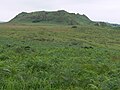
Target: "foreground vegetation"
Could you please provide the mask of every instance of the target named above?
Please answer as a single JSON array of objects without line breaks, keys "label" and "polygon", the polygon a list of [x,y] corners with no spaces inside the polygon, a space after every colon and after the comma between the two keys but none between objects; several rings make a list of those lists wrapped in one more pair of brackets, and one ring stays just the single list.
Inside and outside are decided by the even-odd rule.
[{"label": "foreground vegetation", "polygon": [[13,24],[1,24],[0,27],[0,90],[120,90],[120,30],[108,28],[104,28],[92,26],[78,26],[71,28],[72,26],[45,25],[21,24],[17,25]]}]

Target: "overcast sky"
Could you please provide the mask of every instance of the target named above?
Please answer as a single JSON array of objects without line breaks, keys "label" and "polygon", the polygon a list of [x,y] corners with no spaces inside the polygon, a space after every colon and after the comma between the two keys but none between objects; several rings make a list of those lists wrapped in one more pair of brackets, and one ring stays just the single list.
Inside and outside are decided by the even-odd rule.
[{"label": "overcast sky", "polygon": [[18,14],[18,13],[25,12],[41,11],[45,10],[46,11],[52,11],[61,10],[65,10],[69,12],[71,12],[83,14],[87,15],[91,20],[98,21],[102,21],[114,23],[119,23],[120,25],[120,0],[1,0],[0,3],[0,21],[8,21]]}]

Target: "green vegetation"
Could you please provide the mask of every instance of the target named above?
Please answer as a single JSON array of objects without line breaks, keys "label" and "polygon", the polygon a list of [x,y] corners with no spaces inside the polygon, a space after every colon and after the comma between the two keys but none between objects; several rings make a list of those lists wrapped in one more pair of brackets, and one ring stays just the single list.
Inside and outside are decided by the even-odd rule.
[{"label": "green vegetation", "polygon": [[114,29],[106,27],[100,27],[87,25],[85,26],[80,25],[72,26],[56,25],[24,24],[0,24],[0,90],[120,90],[120,29]]},{"label": "green vegetation", "polygon": [[92,24],[93,23],[87,16],[73,13],[67,13],[69,12],[62,10],[58,10],[60,11],[55,11],[51,12],[41,11],[29,13],[23,12],[19,14],[9,22],[14,23],[42,23],[47,24],[45,23],[50,24],[56,24],[73,25],[86,24],[84,25],[88,24]]}]

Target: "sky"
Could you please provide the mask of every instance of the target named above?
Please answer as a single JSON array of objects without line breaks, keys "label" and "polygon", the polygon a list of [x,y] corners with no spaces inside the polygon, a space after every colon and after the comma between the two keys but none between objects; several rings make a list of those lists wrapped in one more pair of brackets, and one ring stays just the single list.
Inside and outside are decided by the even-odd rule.
[{"label": "sky", "polygon": [[91,20],[96,21],[101,21],[113,23],[117,23],[120,24],[120,0],[1,0],[0,3],[0,21],[8,21],[14,17],[18,14],[22,12],[26,12],[43,11],[50,11],[65,10],[69,12],[74,13],[84,14],[88,16]]}]

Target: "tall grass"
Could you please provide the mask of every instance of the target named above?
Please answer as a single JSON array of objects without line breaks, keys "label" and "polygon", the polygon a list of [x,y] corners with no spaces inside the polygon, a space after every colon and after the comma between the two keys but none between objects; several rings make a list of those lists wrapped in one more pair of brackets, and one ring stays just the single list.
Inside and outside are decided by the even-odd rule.
[{"label": "tall grass", "polygon": [[0,89],[3,90],[119,90],[120,88],[120,44],[120,30],[116,30],[109,28],[104,28],[92,26],[77,26],[77,28],[70,28],[73,26],[45,25],[34,25],[32,26],[28,24],[20,25],[4,24],[6,25],[0,25]]}]

